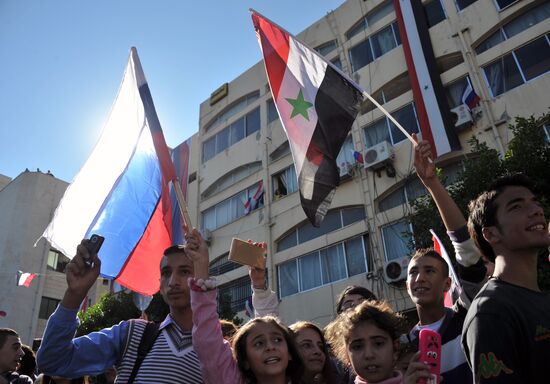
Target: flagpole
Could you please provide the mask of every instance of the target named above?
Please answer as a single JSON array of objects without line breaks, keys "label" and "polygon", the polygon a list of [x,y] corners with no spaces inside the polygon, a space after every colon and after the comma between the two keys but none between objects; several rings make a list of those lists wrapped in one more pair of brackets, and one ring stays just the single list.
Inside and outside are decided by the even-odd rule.
[{"label": "flagpole", "polygon": [[177,200],[181,216],[184,221],[184,229],[187,235],[192,228],[193,228],[187,205],[178,179],[170,181],[173,187],[176,194],[176,200]]}]

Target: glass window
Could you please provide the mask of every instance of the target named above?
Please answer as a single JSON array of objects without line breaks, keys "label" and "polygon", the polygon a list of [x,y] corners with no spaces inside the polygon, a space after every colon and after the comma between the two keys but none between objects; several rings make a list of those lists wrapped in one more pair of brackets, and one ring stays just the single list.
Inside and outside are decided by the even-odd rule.
[{"label": "glass window", "polygon": [[393,1],[389,0],[384,3],[380,6],[375,9],[367,15],[367,24],[371,26],[389,14],[394,11]]},{"label": "glass window", "polygon": [[54,312],[61,300],[46,297],[42,297],[39,312],[39,318],[42,319],[49,319],[50,315]]},{"label": "glass window", "polygon": [[323,282],[325,284],[335,281],[341,280],[347,276],[346,269],[344,254],[341,243],[336,245],[320,250]]},{"label": "glass window", "polygon": [[216,153],[216,138],[215,136],[203,143],[203,154],[202,152],[203,163],[214,157]]},{"label": "glass window", "polygon": [[340,215],[338,210],[334,210],[327,213],[324,219],[319,228],[313,226],[309,222],[298,229],[298,239],[300,243],[303,243],[310,240],[340,228],[341,226],[340,219]]},{"label": "glass window", "polygon": [[423,5],[429,28],[437,24],[442,21],[446,18],[444,10],[440,0],[434,0],[424,3]]},{"label": "glass window", "polygon": [[279,288],[280,296],[284,297],[298,292],[298,280],[296,260],[292,260],[278,266]]},{"label": "glass window", "polygon": [[296,230],[292,230],[289,234],[281,238],[277,243],[277,252],[279,252],[292,247],[296,246],[298,243],[297,238],[297,234]]},{"label": "glass window", "polygon": [[464,9],[470,5],[477,1],[478,0],[455,0],[458,8],[459,10],[463,10]]},{"label": "glass window", "polygon": [[314,49],[321,55],[324,56],[331,52],[337,48],[337,42],[336,40],[332,40]]},{"label": "glass window", "polygon": [[521,15],[503,26],[504,33],[508,39],[517,34],[529,28],[550,17],[550,2],[546,2]]},{"label": "glass window", "polygon": [[410,238],[409,236],[412,232],[410,224],[403,220],[382,228],[382,234],[386,260],[388,261],[407,256],[411,253],[408,247]]},{"label": "glass window", "polygon": [[342,176],[347,175],[352,164],[355,164],[354,152],[354,148],[351,134],[349,135],[344,142],[335,162],[339,168],[339,175]]},{"label": "glass window", "polygon": [[242,265],[237,263],[236,263],[228,259],[228,252],[212,261],[209,266],[209,276],[217,276],[238,268]]},{"label": "glass window", "polygon": [[210,208],[210,209],[203,211],[202,215],[203,221],[203,228],[210,230],[214,230],[216,227],[216,218],[215,207]]},{"label": "glass window", "polygon": [[531,43],[515,50],[515,54],[526,81],[528,81],[550,70],[550,46],[547,38],[543,36],[544,37],[539,38]]},{"label": "glass window", "polygon": [[479,45],[477,46],[475,50],[477,54],[480,54],[485,51],[497,45],[506,39],[501,29],[499,29],[499,30],[492,34]]},{"label": "glass window", "polygon": [[469,82],[468,75],[444,87],[447,100],[448,104],[451,109],[457,107],[462,104],[462,97],[467,86]]},{"label": "glass window", "polygon": [[228,127],[219,132],[216,136],[216,153],[220,153],[221,152],[230,146],[229,139],[230,131],[229,127]]},{"label": "glass window", "polygon": [[256,109],[246,115],[246,132],[247,136],[250,135],[255,132],[260,130],[260,112],[259,108],[256,108]]},{"label": "glass window", "polygon": [[405,185],[405,189],[407,196],[407,200],[409,203],[413,201],[422,196],[426,195],[428,192],[418,177],[414,177],[407,180]]},{"label": "glass window", "polygon": [[515,3],[520,0],[495,0],[497,4],[499,10],[501,10],[514,3]]},{"label": "glass window", "polygon": [[390,25],[373,35],[370,39],[375,59],[383,55],[397,46],[396,39],[395,41],[393,30],[391,25]]},{"label": "glass window", "polygon": [[364,207],[355,207],[357,208],[341,209],[343,223],[343,227],[351,224],[362,220],[366,217]]},{"label": "glass window", "polygon": [[241,111],[259,98],[259,91],[255,91],[243,97],[227,107],[221,112],[210,122],[204,128],[206,132],[219,124],[223,123],[231,117],[235,115]]},{"label": "glass window", "polygon": [[357,237],[352,239],[345,241],[345,250],[349,276],[360,274],[366,272],[366,257],[365,253],[363,249],[363,241],[362,237]]},{"label": "glass window", "polygon": [[356,71],[373,61],[372,53],[370,43],[368,39],[367,39],[353,47],[349,50],[350,59],[352,67],[352,72]]},{"label": "glass window", "polygon": [[549,141],[550,141],[550,126],[548,125],[544,125],[543,128],[546,135],[546,140]]},{"label": "glass window", "polygon": [[293,165],[280,172],[272,176],[273,197],[275,201],[282,197],[295,192],[298,190],[298,183],[296,175],[294,166]]},{"label": "glass window", "polygon": [[342,63],[339,57],[334,58],[336,59],[331,60],[331,63],[335,65],[338,69],[342,70]]},{"label": "glass window", "polygon": [[245,132],[244,119],[241,118],[233,123],[230,127],[231,138],[230,145],[232,145],[243,139],[245,136]]},{"label": "glass window", "polygon": [[270,123],[278,119],[279,119],[278,113],[277,111],[274,103],[273,100],[268,100],[267,103],[267,117],[268,123]]},{"label": "glass window", "polygon": [[245,275],[245,277],[237,279],[225,284],[219,286],[218,291],[218,310],[220,305],[220,301],[228,300],[228,303],[232,311],[236,312],[241,311],[245,309],[245,303],[248,298],[252,296],[252,291],[249,277]]},{"label": "glass window", "polygon": [[364,131],[366,147],[368,148],[373,146],[381,142],[386,141],[391,142],[391,139],[386,117],[375,122],[368,126],[364,127],[363,131]]},{"label": "glass window", "polygon": [[[412,133],[418,133],[419,129],[417,120],[416,115],[413,104],[409,104],[404,107],[398,110],[393,112],[393,116],[402,126],[407,132]],[[390,121],[391,133],[393,144],[403,141],[406,137],[397,126]]]},{"label": "glass window", "polygon": [[483,68],[485,75],[493,96],[497,96],[522,84],[523,82],[520,72],[512,55],[510,54],[504,56],[495,62],[484,67]]},{"label": "glass window", "polygon": [[366,29],[367,28],[367,24],[366,18],[364,18],[360,21],[346,33],[346,36],[348,40],[352,38],[354,36],[360,33]]},{"label": "glass window", "polygon": [[58,259],[59,253],[53,250],[50,250],[48,254],[47,267],[48,270],[57,270]]},{"label": "glass window", "polygon": [[319,252],[317,251],[307,255],[303,256],[298,259],[300,274],[300,290],[303,291],[311,289],[322,285],[321,277],[320,260]]},{"label": "glass window", "polygon": [[406,199],[404,191],[404,188],[401,187],[384,198],[379,202],[379,211],[382,212],[390,209],[405,203]]}]

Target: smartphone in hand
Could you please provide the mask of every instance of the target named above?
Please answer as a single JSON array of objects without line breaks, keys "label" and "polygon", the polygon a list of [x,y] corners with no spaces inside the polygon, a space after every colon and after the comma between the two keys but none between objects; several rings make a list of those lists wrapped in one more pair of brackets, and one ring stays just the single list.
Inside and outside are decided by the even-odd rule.
[{"label": "smartphone in hand", "polygon": [[441,336],[438,332],[428,329],[421,329],[419,336],[419,344],[420,356],[419,361],[426,363],[430,369],[431,379],[426,379],[422,378],[418,380],[418,383],[423,384],[438,384],[440,375],[441,363]]},{"label": "smartphone in hand", "polygon": [[[92,255],[93,255],[98,253],[104,241],[104,237],[101,236],[96,234],[93,234],[85,245],[88,251],[88,252],[91,259]],[[93,266],[93,262],[89,259],[85,259],[85,263],[88,267],[92,267]]]}]

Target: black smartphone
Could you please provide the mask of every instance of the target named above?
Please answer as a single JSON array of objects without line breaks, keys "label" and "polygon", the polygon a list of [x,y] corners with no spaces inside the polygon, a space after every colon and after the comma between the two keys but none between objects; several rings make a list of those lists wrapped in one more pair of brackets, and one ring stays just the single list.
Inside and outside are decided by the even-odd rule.
[{"label": "black smartphone", "polygon": [[[90,256],[90,257],[93,255],[98,253],[104,241],[104,237],[101,236],[96,234],[93,234],[85,245],[87,249]],[[93,263],[90,259],[86,259],[85,262],[88,267],[92,267]]]}]

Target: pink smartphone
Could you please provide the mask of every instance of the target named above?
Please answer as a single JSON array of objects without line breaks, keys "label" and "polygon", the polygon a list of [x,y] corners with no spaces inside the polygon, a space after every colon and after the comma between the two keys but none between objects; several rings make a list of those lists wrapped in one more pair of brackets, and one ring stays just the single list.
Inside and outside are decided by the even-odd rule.
[{"label": "pink smartphone", "polygon": [[431,379],[419,379],[417,383],[424,384],[438,384],[439,382],[441,363],[441,336],[438,332],[428,329],[421,329],[419,336],[419,344],[420,356],[419,361],[427,363],[431,374]]}]

